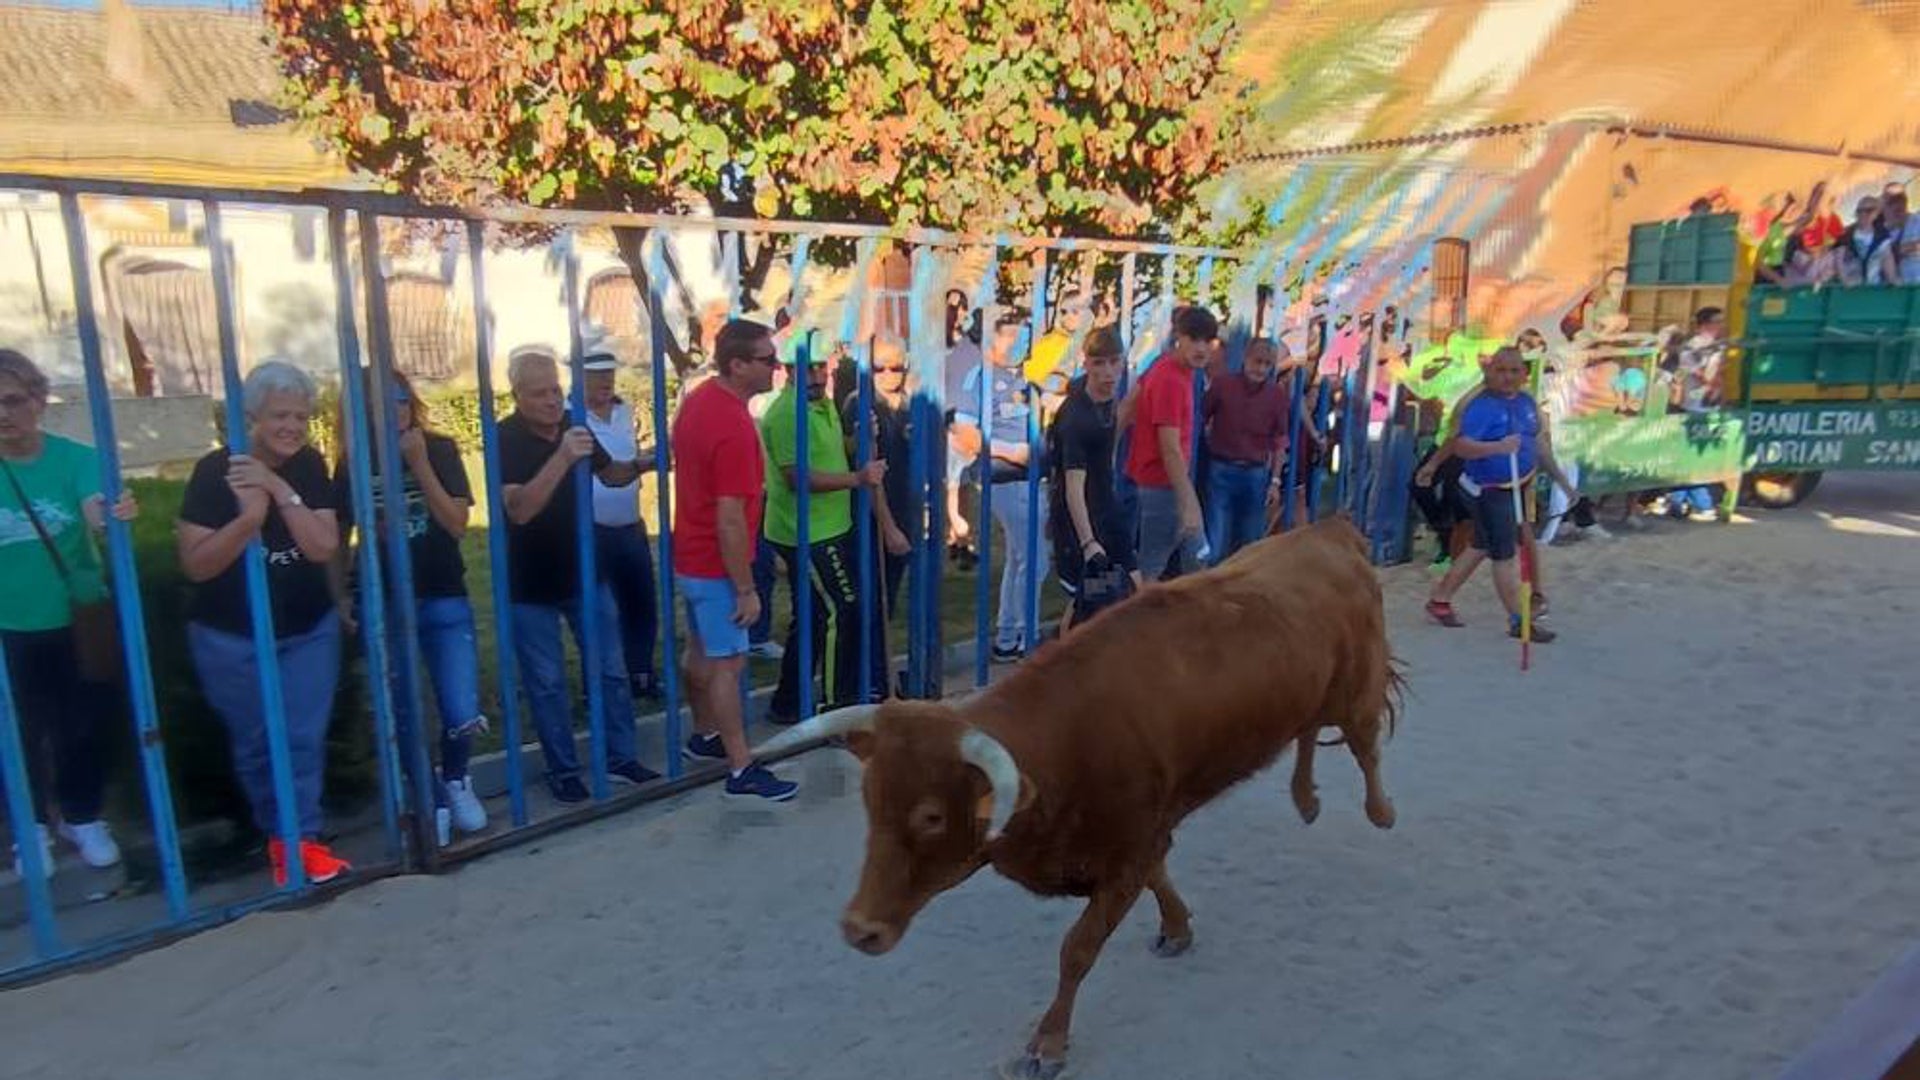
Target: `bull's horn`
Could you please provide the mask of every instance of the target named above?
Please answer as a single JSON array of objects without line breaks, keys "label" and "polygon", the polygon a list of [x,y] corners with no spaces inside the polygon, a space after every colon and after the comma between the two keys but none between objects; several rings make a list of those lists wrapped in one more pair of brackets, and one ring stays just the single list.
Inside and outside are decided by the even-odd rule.
[{"label": "bull's horn", "polygon": [[872,703],[844,707],[819,714],[790,728],[753,750],[754,757],[770,756],[814,740],[842,735],[855,731],[869,731],[873,728],[878,707]]},{"label": "bull's horn", "polygon": [[993,803],[987,837],[990,841],[999,835],[1015,811],[1021,788],[1021,778],[1017,763],[1001,743],[978,728],[971,728],[962,735],[959,744],[960,757],[967,763],[981,770],[989,779],[993,793]]}]

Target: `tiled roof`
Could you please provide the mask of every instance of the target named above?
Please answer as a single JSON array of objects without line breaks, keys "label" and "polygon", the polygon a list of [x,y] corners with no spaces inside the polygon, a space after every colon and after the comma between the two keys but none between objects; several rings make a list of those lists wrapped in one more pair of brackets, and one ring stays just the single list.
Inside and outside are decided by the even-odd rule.
[{"label": "tiled roof", "polygon": [[219,122],[247,126],[281,119],[274,106],[280,78],[261,17],[188,8],[138,7],[131,10],[139,46],[136,63],[112,65],[126,71],[121,79],[110,73],[108,17],[100,11],[9,4],[0,10],[0,116],[56,116],[73,121],[95,116],[124,120],[137,117],[176,122]]}]

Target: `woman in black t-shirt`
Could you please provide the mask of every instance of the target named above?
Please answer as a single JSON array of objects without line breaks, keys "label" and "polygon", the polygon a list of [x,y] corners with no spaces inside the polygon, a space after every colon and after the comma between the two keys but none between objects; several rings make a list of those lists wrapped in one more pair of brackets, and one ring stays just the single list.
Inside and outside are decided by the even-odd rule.
[{"label": "woman in black t-shirt", "polygon": [[[485,808],[473,790],[468,771],[472,737],[488,728],[481,707],[475,619],[465,583],[460,541],[467,527],[472,501],[471,485],[455,440],[429,429],[425,407],[406,376],[396,370],[390,376],[399,430],[398,451],[403,464],[402,486],[411,566],[417,640],[441,722],[439,778],[434,782],[440,843],[447,843],[452,825],[464,832],[478,832],[488,824]],[[357,632],[352,581],[356,564],[348,548],[356,522],[348,454],[349,430],[343,416],[336,420],[341,455],[333,479],[340,516],[341,553],[335,565],[336,598],[348,633]],[[392,562],[384,562],[387,591],[386,632],[390,672],[405,656],[392,586]],[[384,529],[385,486],[374,460],[371,499],[378,529]],[[415,738],[408,715],[401,710],[397,735],[401,748],[411,747]],[[384,530],[375,541],[382,558],[386,557]],[[403,749],[403,766],[412,760]]]},{"label": "woman in black t-shirt", "polygon": [[268,851],[276,885],[286,883],[286,857],[280,834],[246,570],[248,544],[258,540],[264,560],[267,600],[282,691],[281,705],[300,842],[298,856],[308,879],[318,884],[351,868],[319,842],[326,733],[339,671],[340,625],[328,586],[327,567],[340,544],[333,493],[324,459],[307,441],[316,388],[306,374],[282,360],[259,363],[247,376],[242,387],[248,454],[218,448],[199,460],[189,481],[176,527],[180,562],[194,588],[187,630],[191,654],[204,696],[228,728],[234,766],[258,828],[269,834]]}]

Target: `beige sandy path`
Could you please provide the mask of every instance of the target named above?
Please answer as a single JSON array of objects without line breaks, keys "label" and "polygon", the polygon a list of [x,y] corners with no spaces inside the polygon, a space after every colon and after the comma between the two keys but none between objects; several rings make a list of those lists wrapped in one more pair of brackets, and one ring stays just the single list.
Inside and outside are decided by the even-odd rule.
[{"label": "beige sandy path", "polygon": [[[1410,567],[1389,574],[1390,613],[1415,693],[1386,765],[1401,825],[1379,834],[1360,815],[1356,772],[1342,756],[1322,759],[1327,812],[1309,829],[1294,818],[1279,777],[1261,777],[1195,817],[1181,836],[1172,867],[1197,912],[1200,945],[1181,961],[1150,957],[1151,904],[1133,912],[1082,994],[1075,1049],[1082,1077],[1555,1080],[1766,1078],[1920,935],[1920,656],[1920,478],[1830,479],[1808,508],[1723,528],[1670,526],[1646,536],[1552,551],[1554,618],[1564,635],[1522,679],[1482,582],[1463,597],[1471,629],[1445,632],[1418,619],[1425,576]],[[985,874],[934,904],[893,956],[868,960],[839,945],[833,924],[858,864],[862,821],[848,759],[822,751],[795,766],[808,790],[786,809],[737,809],[705,791],[437,878],[383,882],[308,913],[258,916],[120,966],[0,997],[0,1076],[48,1078],[504,1078],[585,1077],[976,1078],[1017,1046],[1052,988],[1055,949],[1075,907],[1037,901]]]}]

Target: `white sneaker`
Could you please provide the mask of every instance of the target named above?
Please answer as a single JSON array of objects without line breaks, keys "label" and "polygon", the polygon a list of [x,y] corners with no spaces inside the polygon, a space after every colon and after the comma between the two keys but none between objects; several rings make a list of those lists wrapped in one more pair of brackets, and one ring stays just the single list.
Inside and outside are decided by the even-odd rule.
[{"label": "white sneaker", "polygon": [[748,651],[753,655],[760,658],[770,660],[781,660],[784,656],[784,648],[776,642],[771,640],[751,645]]},{"label": "white sneaker", "polygon": [[1597,522],[1584,530],[1587,535],[1595,539],[1603,541],[1610,541],[1616,537],[1602,525]]},{"label": "white sneaker", "polygon": [[[44,879],[51,879],[54,875],[55,867],[52,838],[44,824],[39,824],[38,830]],[[17,843],[11,846],[15,856],[13,866],[16,877],[25,878],[25,872],[23,861],[19,855],[19,848]]]},{"label": "white sneaker", "polygon": [[106,823],[98,820],[77,825],[62,821],[59,827],[60,835],[78,848],[83,859],[89,866],[97,869],[112,866],[120,861],[121,853]]},{"label": "white sneaker", "polygon": [[473,790],[472,781],[470,777],[446,782],[453,822],[461,831],[471,833],[486,829],[488,818],[483,804]]}]

